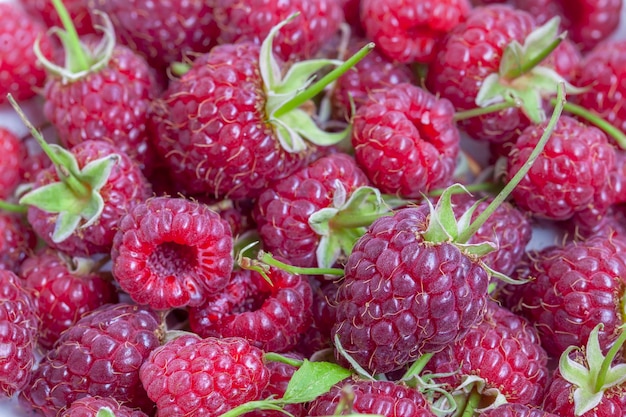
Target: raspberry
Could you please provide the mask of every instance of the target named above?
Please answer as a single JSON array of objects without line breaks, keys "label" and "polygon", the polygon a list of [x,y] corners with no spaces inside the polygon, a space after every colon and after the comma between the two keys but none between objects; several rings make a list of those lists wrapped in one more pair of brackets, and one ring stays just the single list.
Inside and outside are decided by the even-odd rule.
[{"label": "raspberry", "polygon": [[138,410],[134,410],[118,403],[114,398],[106,398],[87,396],[73,402],[71,406],[62,413],[60,417],[99,417],[102,415],[101,410],[104,410],[112,412],[114,417],[149,417],[143,412]]},{"label": "raspberry", "polygon": [[9,130],[0,127],[0,151],[3,157],[0,163],[0,199],[8,199],[21,181],[20,174],[20,166],[21,158],[25,150],[19,139]]},{"label": "raspberry", "polygon": [[28,255],[30,251],[35,248],[37,241],[36,237],[31,228],[24,222],[20,216],[0,210],[0,269],[4,269],[16,272],[23,261]]},{"label": "raspberry", "polygon": [[211,338],[201,339],[195,335],[183,335],[154,350],[139,371],[142,383],[151,399],[156,402],[159,417],[179,417],[183,415],[200,415],[208,417],[216,417],[237,406],[258,399],[269,382],[270,373],[263,361],[263,352],[240,338]]},{"label": "raspberry", "polygon": [[155,197],[134,207],[119,221],[112,251],[112,272],[118,283],[137,303],[150,305],[153,309],[162,310],[179,307],[200,305],[205,298],[221,290],[228,282],[233,265],[232,251],[233,245],[230,226],[206,205],[179,198]]},{"label": "raspberry", "polygon": [[506,403],[495,408],[481,413],[481,417],[559,417],[555,414],[553,414],[538,408],[532,408],[522,404]]}]

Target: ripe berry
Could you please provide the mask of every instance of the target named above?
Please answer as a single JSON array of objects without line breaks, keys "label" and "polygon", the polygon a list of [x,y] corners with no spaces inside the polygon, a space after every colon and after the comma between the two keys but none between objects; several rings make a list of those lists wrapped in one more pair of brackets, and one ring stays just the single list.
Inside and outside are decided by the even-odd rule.
[{"label": "ripe berry", "polygon": [[[71,406],[62,413],[59,417],[101,417],[102,415],[116,417],[149,417],[144,412],[124,406],[114,399],[109,397],[98,397],[86,396],[73,402]],[[106,414],[105,412],[113,413],[111,414]]]}]

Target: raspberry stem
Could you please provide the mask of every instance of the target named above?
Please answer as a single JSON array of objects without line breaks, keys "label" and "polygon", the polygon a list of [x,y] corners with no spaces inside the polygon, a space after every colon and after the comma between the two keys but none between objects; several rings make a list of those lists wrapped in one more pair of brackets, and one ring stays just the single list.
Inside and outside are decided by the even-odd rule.
[{"label": "raspberry stem", "polygon": [[[485,191],[489,192],[492,191],[499,191],[500,188],[498,184],[493,183],[489,182],[479,183],[466,185],[464,186],[465,190],[459,189],[455,189],[451,194],[466,194],[467,192],[471,193]],[[428,192],[428,196],[433,197],[437,197],[442,195],[447,189],[436,189]]]},{"label": "raspberry stem", "polygon": [[284,363],[285,364],[293,366],[297,368],[301,367],[304,361],[298,359],[290,358],[280,354],[272,352],[266,352],[264,355],[264,359],[268,361]]},{"label": "raspberry stem", "polygon": [[384,216],[388,216],[394,214],[391,212],[387,212],[385,213],[377,213],[360,215],[356,215],[356,216],[352,213],[340,213],[335,217],[329,221],[332,228],[341,229],[345,229],[363,227],[368,227],[376,220]]},{"label": "raspberry stem", "polygon": [[484,115],[497,112],[506,109],[513,107],[520,107],[522,104],[514,100],[509,100],[491,105],[484,107],[479,107],[468,110],[456,112],[453,117],[453,120],[456,122],[462,121],[467,119]]},{"label": "raspberry stem", "polygon": [[66,54],[72,55],[72,68],[69,69],[73,72],[80,72],[89,70],[90,66],[90,61],[85,53],[81,44],[80,39],[73,22],[66,8],[61,0],[51,0],[67,34],[64,38],[64,47],[67,48]]},{"label": "raspberry stem", "polygon": [[312,268],[298,267],[281,262],[276,259],[269,253],[261,250],[258,255],[258,260],[266,264],[283,270],[292,274],[309,275],[325,275],[344,276],[344,270],[340,268]]},{"label": "raspberry stem", "polygon": [[310,86],[282,104],[274,111],[273,116],[274,118],[278,118],[299,107],[307,101],[311,99],[324,90],[327,85],[334,81],[354,66],[360,61],[370,52],[374,49],[375,44],[370,42],[342,64],[334,69],[319,80]]},{"label": "raspberry stem", "polygon": [[618,352],[626,341],[626,332],[622,326],[621,333],[619,337],[612,346],[603,361],[595,383],[595,391],[600,393],[603,388],[606,380],[607,374],[612,363]]},{"label": "raspberry stem", "polygon": [[[620,148],[626,150],[626,134],[598,115],[578,105],[571,103],[565,103],[564,109],[565,111],[580,117],[602,130],[616,141]],[[555,105],[556,99],[552,99],[550,104]]]},{"label": "raspberry stem", "polygon": [[528,172],[543,150],[553,131],[563,111],[565,103],[565,87],[564,83],[558,83],[556,103],[551,117],[537,145],[531,154],[528,159],[516,174],[504,187],[482,213],[464,230],[458,235],[457,243],[466,243],[487,220],[495,210],[499,207]]},{"label": "raspberry stem", "polygon": [[478,391],[479,390],[473,388],[466,403],[461,417],[474,417],[476,410],[479,406],[482,396]]},{"label": "raspberry stem", "polygon": [[411,378],[416,375],[419,375],[430,360],[434,355],[434,353],[426,353],[419,357],[409,368],[402,377],[401,380],[407,380]]},{"label": "raspberry stem", "polygon": [[26,213],[28,208],[27,207],[23,205],[15,204],[0,200],[0,210],[15,213]]},{"label": "raspberry stem", "polygon": [[29,130],[42,149],[54,165],[60,178],[72,191],[77,197],[84,198],[88,198],[91,194],[89,187],[85,186],[78,178],[78,173],[73,171],[72,167],[68,166],[44,139],[42,135],[30,121],[12,95],[8,93],[7,98],[10,103],[22,121]]}]

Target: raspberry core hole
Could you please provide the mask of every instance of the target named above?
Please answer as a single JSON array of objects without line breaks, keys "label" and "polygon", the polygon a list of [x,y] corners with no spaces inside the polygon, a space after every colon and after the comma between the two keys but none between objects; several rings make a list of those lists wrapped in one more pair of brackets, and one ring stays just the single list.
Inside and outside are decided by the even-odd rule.
[{"label": "raspberry core hole", "polygon": [[148,260],[148,265],[151,270],[159,276],[169,276],[173,275],[177,276],[184,272],[190,272],[195,270],[198,265],[198,253],[197,248],[191,246],[180,244],[173,242],[166,242],[157,246],[157,247],[150,256]]}]

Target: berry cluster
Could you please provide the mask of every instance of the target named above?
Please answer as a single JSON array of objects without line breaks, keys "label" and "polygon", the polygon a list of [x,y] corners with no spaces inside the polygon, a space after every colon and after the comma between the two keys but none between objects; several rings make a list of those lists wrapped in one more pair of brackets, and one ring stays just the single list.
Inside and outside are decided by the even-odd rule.
[{"label": "berry cluster", "polygon": [[[21,127],[0,121],[0,407],[47,417],[188,417],[380,415],[387,417],[553,416],[594,417],[626,415],[626,109],[626,42],[612,36],[621,19],[622,1],[560,0],[223,0],[217,1],[19,0],[0,2],[0,110]],[[559,239],[537,245],[544,231]]]}]

